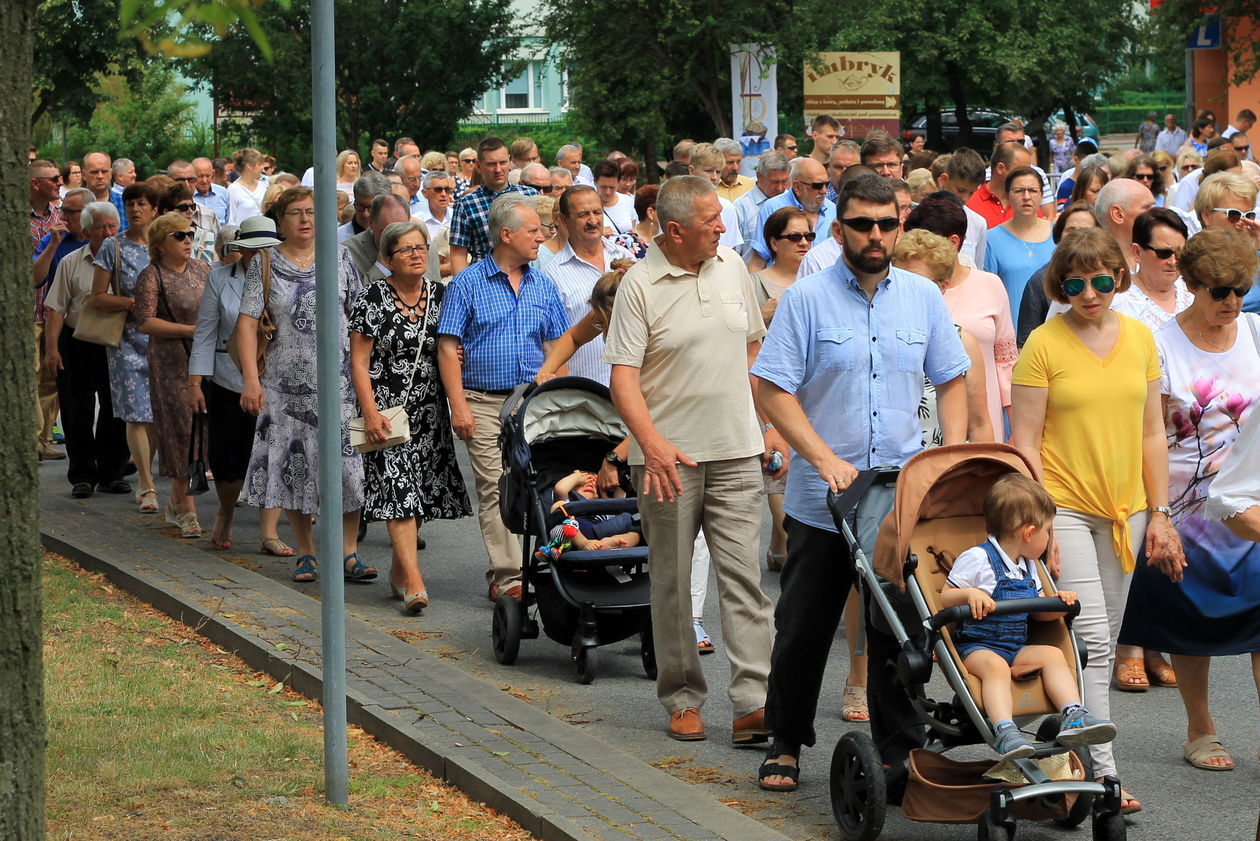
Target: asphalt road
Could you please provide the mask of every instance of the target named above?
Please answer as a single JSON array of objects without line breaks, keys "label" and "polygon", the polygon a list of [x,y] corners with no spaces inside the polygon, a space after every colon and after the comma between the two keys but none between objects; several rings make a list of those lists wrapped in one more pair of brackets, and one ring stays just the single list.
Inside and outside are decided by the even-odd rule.
[{"label": "asphalt road", "polygon": [[[757,789],[754,772],[762,751],[728,745],[731,709],[724,690],[729,674],[717,613],[716,586],[710,586],[706,627],[719,649],[702,660],[711,695],[703,710],[709,734],[708,742],[678,743],[664,736],[666,716],[641,668],[637,640],[601,648],[597,679],[587,687],[574,682],[566,648],[544,638],[524,641],[515,666],[499,666],[491,654],[491,604],[485,599],[485,557],[475,518],[424,526],[428,548],[420,558],[432,605],[420,616],[404,616],[389,595],[384,576],[390,557],[384,525],[372,525],[361,550],[365,560],[383,571],[377,582],[346,587],[347,610],[365,621],[401,637],[540,708],[690,782],[735,807],[800,840],[839,838],[830,812],[827,772],[831,752],[841,733],[856,726],[839,720],[839,700],[847,670],[844,642],[834,644],[817,723],[818,745],[803,754],[801,788],[795,793],[773,796]],[[1145,839],[1252,839],[1260,806],[1260,716],[1247,658],[1218,659],[1213,666],[1213,705],[1220,735],[1239,767],[1230,773],[1194,770],[1180,758],[1185,719],[1176,689],[1156,689],[1143,694],[1113,693],[1112,711],[1121,733],[1116,745],[1122,781],[1146,807],[1130,819],[1130,834]],[[236,546],[224,556],[318,598],[318,588],[289,582],[290,562],[257,553],[257,519],[253,508],[237,507]],[[974,826],[913,823],[891,809],[883,839],[974,839]],[[1047,824],[1020,823],[1019,839],[1088,838],[1088,828],[1068,831]],[[63,462],[44,462],[39,469],[44,493],[68,493]],[[214,504],[210,493],[198,502],[206,537],[197,544],[208,551]],[[96,495],[87,504],[132,512],[131,498]],[[778,599],[777,573],[763,572],[763,586],[771,599]],[[458,446],[464,476],[472,480],[463,445]],[[970,748],[956,755],[980,759],[985,751]],[[936,697],[946,696],[945,684],[938,676]],[[769,538],[766,516],[760,554]],[[158,483],[165,504],[167,481]]]}]

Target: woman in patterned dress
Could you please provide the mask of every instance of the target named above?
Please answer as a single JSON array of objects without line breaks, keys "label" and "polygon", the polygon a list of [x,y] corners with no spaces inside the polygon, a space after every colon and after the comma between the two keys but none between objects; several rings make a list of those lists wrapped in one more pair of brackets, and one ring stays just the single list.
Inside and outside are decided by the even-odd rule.
[{"label": "woman in patterned dress", "polygon": [[[314,191],[303,187],[286,188],[271,208],[283,244],[267,251],[270,296],[263,300],[263,258],[252,262],[247,272],[237,329],[243,380],[241,407],[259,418],[245,483],[248,503],[260,508],[280,508],[299,515],[290,517],[299,551],[293,580],[313,583],[318,573],[309,517],[319,511],[318,474],[318,433],[316,299]],[[343,570],[347,580],[362,581],[376,578],[376,570],[366,565],[357,553],[357,536],[363,488],[363,469],[360,454],[350,446],[346,427],[353,414],[353,396],[349,387],[347,319],[360,291],[360,277],[345,246],[337,247],[337,276],[341,323],[335,338],[341,345],[342,447]],[[265,308],[276,330],[266,351],[265,370],[260,376],[257,363],[257,327]]]},{"label": "woman in patterned dress", "polygon": [[187,378],[188,362],[198,309],[209,271],[209,264],[192,257],[194,231],[187,217],[180,212],[171,212],[157,218],[149,227],[150,264],[138,276],[134,315],[139,330],[149,336],[148,353],[150,390],[154,421],[153,428],[159,451],[161,475],[171,477],[171,493],[165,512],[166,520],[179,527],[184,538],[198,539],[201,534],[193,497],[188,494],[188,469],[193,416],[182,387]]},{"label": "woman in patterned dress", "polygon": [[386,521],[393,549],[390,580],[394,596],[403,600],[406,611],[417,612],[428,605],[428,595],[420,572],[416,547],[419,528],[424,521],[470,516],[472,512],[456,459],[445,393],[437,372],[436,333],[444,287],[424,280],[428,249],[425,226],[410,221],[387,225],[380,238],[379,260],[392,274],[368,286],[356,302],[350,321],[351,375],[370,444],[388,440],[393,429],[380,410],[404,404],[412,437],[406,442],[364,454],[364,517],[369,521]]},{"label": "woman in patterned dress", "polygon": [[[158,501],[152,473],[153,438],[148,361],[148,336],[138,330],[134,312],[138,276],[149,263],[148,229],[156,214],[157,198],[155,190],[144,182],[136,182],[124,190],[123,201],[129,228],[102,243],[94,261],[96,266],[91,298],[92,305],[104,311],[127,311],[128,315],[118,347],[106,347],[112,404],[115,417],[125,422],[127,443],[137,472],[138,486],[136,498],[142,512],[157,513]],[[119,252],[123,256],[119,266],[117,291],[112,286],[115,264]]]}]

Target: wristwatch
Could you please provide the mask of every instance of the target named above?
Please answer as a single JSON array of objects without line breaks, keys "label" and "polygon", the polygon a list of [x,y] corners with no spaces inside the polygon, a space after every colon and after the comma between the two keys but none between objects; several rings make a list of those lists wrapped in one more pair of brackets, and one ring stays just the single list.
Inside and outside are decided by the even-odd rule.
[{"label": "wristwatch", "polygon": [[604,459],[607,463],[620,467],[626,463],[618,456],[616,450],[611,450],[606,455]]},{"label": "wristwatch", "polygon": [[1149,509],[1149,513],[1161,513],[1168,516],[1171,520],[1172,510],[1170,506],[1156,506]]}]

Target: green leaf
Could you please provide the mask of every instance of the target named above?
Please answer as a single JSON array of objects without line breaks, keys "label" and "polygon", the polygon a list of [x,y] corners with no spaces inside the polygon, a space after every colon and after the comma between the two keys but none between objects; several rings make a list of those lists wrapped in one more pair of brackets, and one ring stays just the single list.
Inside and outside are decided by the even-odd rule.
[{"label": "green leaf", "polygon": [[283,681],[278,681],[267,693],[273,695],[277,694],[283,690],[284,686]]}]

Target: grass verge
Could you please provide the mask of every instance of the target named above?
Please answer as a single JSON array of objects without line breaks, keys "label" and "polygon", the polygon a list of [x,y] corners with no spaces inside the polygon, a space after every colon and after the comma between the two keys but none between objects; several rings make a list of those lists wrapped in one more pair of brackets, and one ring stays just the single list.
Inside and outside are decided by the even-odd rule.
[{"label": "grass verge", "polygon": [[182,625],[59,557],[46,553],[43,571],[45,623],[45,688],[48,726],[47,791],[48,838],[52,841],[379,841],[406,839],[524,841],[532,837],[514,823],[422,771],[357,728],[350,728],[350,810],[343,812],[323,804],[322,736],[319,705],[294,693]]}]

